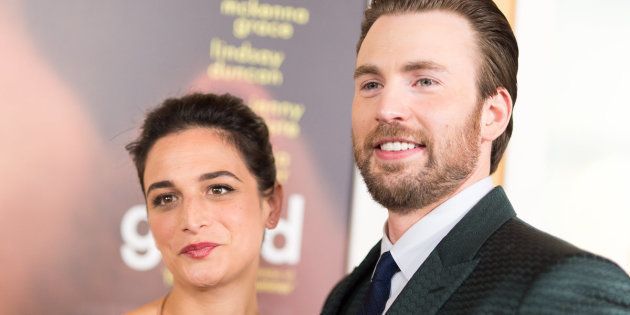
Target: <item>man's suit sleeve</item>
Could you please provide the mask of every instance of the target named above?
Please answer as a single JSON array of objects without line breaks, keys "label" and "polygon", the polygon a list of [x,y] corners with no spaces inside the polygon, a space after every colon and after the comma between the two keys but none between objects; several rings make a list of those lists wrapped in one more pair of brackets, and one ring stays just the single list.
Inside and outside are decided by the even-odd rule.
[{"label": "man's suit sleeve", "polygon": [[534,281],[520,303],[519,314],[630,314],[630,279],[626,273],[615,264],[603,258],[588,254],[580,254],[566,258],[538,276]]}]

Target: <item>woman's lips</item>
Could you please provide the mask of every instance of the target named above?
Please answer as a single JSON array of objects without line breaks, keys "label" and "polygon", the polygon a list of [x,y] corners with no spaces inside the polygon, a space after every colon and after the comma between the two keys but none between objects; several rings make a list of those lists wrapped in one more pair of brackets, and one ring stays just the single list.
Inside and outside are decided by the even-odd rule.
[{"label": "woman's lips", "polygon": [[195,259],[201,259],[209,255],[214,248],[218,246],[218,244],[207,242],[199,242],[201,243],[196,243],[188,245],[181,249],[179,254],[183,254]]}]

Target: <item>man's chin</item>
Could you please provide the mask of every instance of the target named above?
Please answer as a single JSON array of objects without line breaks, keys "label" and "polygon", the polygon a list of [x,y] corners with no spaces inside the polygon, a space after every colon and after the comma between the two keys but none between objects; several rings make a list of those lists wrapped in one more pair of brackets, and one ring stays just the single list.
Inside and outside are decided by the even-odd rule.
[{"label": "man's chin", "polygon": [[364,179],[368,189],[373,199],[390,211],[400,214],[407,214],[435,203],[442,198],[453,191],[446,187],[442,187],[431,182],[423,182],[420,178],[420,174],[404,174],[402,171],[395,175],[384,172],[377,174],[372,174]]},{"label": "man's chin", "polygon": [[[407,163],[400,161],[385,161],[371,160],[369,169],[371,174],[375,176],[391,176],[393,175],[398,176],[402,176],[406,173],[412,171]],[[408,174],[408,176],[412,176],[412,174]]]}]

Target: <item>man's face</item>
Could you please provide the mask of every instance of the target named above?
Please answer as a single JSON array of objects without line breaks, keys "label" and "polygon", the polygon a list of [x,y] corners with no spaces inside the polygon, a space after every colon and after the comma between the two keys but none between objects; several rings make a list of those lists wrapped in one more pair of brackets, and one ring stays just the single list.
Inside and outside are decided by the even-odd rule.
[{"label": "man's face", "polygon": [[465,19],[455,14],[436,11],[382,17],[376,21],[366,36],[358,53],[355,74],[355,90],[352,113],[352,134],[355,159],[373,198],[391,211],[405,213],[439,202],[457,190],[476,168],[480,150],[479,123],[480,110],[475,76],[479,62],[479,55],[473,31]]}]

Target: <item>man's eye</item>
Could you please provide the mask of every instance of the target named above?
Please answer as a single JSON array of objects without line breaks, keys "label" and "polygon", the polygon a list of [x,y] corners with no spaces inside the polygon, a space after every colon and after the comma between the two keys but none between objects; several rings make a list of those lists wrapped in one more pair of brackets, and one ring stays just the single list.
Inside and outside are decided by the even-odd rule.
[{"label": "man's eye", "polygon": [[234,190],[232,187],[225,185],[213,185],[215,186],[210,186],[208,190],[208,193],[212,195],[223,195],[228,193]]},{"label": "man's eye", "polygon": [[437,83],[433,80],[428,78],[423,78],[419,80],[418,80],[416,84],[422,86],[431,86],[436,84]]},{"label": "man's eye", "polygon": [[170,204],[176,201],[178,197],[172,194],[163,194],[165,195],[160,195],[154,198],[152,203],[154,207],[163,206]]},{"label": "man's eye", "polygon": [[363,90],[372,90],[377,88],[381,85],[379,83],[372,81],[365,83],[362,87]]}]

